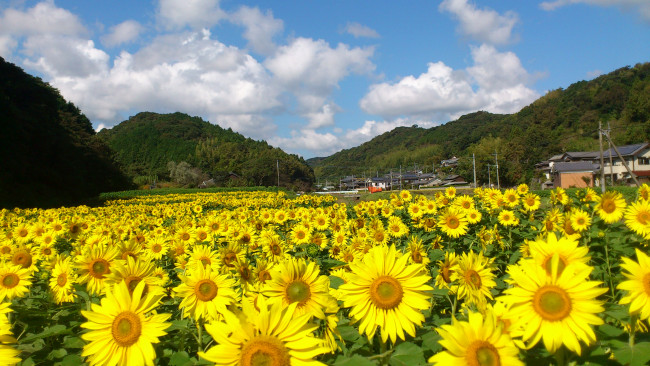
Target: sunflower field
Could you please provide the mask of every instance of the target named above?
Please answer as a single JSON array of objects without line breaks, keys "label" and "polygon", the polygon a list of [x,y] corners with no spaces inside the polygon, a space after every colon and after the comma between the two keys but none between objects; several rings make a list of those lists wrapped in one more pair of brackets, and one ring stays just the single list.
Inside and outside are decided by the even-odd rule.
[{"label": "sunflower field", "polygon": [[512,190],[475,189],[470,196],[449,188],[429,197],[408,191],[393,192],[389,199],[342,204],[330,196],[305,195],[291,198],[284,192],[253,191],[174,194],[111,200],[100,207],[1,210],[0,218],[0,365],[148,365],[428,365],[644,365],[650,363],[650,187],[644,184],[630,201],[614,190],[600,194],[589,188],[569,192],[558,187],[545,199],[521,185]]}]

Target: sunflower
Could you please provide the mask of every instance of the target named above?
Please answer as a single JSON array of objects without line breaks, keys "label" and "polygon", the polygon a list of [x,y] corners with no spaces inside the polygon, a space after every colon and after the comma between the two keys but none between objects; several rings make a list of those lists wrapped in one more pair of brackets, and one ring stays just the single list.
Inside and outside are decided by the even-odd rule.
[{"label": "sunflower", "polygon": [[525,210],[531,212],[535,211],[540,208],[541,203],[541,199],[539,195],[532,193],[528,193],[523,196],[522,201],[522,205],[524,209]]},{"label": "sunflower", "polygon": [[438,353],[428,359],[429,363],[444,365],[465,365],[469,366],[480,365],[493,365],[524,366],[523,362],[518,358],[519,350],[508,334],[502,330],[492,313],[488,312],[485,317],[481,313],[472,312],[468,313],[468,321],[458,321],[452,317],[452,325],[443,325],[436,330],[442,338],[439,342],[447,350]]},{"label": "sunflower", "polygon": [[351,307],[350,316],[354,322],[360,322],[359,333],[364,333],[371,339],[379,326],[381,330],[381,338],[384,343],[389,339],[394,343],[398,338],[405,340],[404,332],[415,337],[416,326],[420,326],[425,319],[421,311],[430,307],[429,301],[431,294],[426,292],[433,290],[427,283],[431,277],[426,274],[425,266],[418,264],[407,265],[409,257],[399,255],[394,246],[378,246],[373,248],[360,260],[349,264],[351,272],[348,277],[349,281],[338,288],[339,295],[345,307]]},{"label": "sunflower", "polygon": [[465,210],[466,216],[469,225],[470,224],[475,224],[481,221],[482,217],[482,213],[477,209],[472,207],[472,208]]},{"label": "sunflower", "polygon": [[111,267],[118,255],[117,247],[94,247],[89,249],[83,254],[76,257],[75,262],[75,266],[78,276],[78,283],[85,284],[89,293],[99,295],[103,294],[105,290],[105,285],[104,283],[106,275],[111,272]]},{"label": "sunflower", "polygon": [[571,212],[568,218],[571,226],[574,231],[578,232],[582,232],[586,230],[590,227],[591,223],[591,218],[589,214],[585,211],[579,209],[575,209],[571,211]]},{"label": "sunflower", "polygon": [[523,183],[517,186],[517,191],[520,195],[524,195],[528,193],[529,191],[529,186]]},{"label": "sunflower", "polygon": [[37,246],[33,246],[30,242],[30,244],[25,244],[14,247],[11,256],[11,260],[12,264],[21,266],[23,268],[28,269],[32,273],[40,271],[38,265],[37,267],[37,262],[41,259]]},{"label": "sunflower", "polygon": [[409,263],[421,264],[425,266],[429,264],[430,260],[426,249],[423,244],[422,240],[416,236],[411,236],[407,244],[407,252],[405,253],[409,258]]},{"label": "sunflower", "polygon": [[74,302],[76,295],[73,287],[77,280],[77,276],[73,269],[71,261],[71,257],[59,257],[55,262],[51,277],[49,281],[49,286],[54,296],[54,298],[57,304],[61,304],[65,302]]},{"label": "sunflower", "polygon": [[452,186],[445,188],[445,196],[449,198],[450,199],[454,199],[456,195],[456,188]]},{"label": "sunflower", "polygon": [[162,291],[162,282],[159,277],[154,275],[154,263],[149,261],[136,259],[128,257],[126,261],[122,261],[118,262],[112,267],[112,271],[106,277],[105,283],[110,286],[118,283],[125,282],[131,294],[139,282],[145,282],[145,286],[144,293],[146,294],[150,291]]},{"label": "sunflower", "polygon": [[11,325],[6,314],[12,311],[9,307],[11,303],[9,302],[0,303],[0,363],[3,365],[14,365],[22,361],[18,356],[21,353],[9,344],[17,343],[11,331]]},{"label": "sunflower", "polygon": [[620,304],[630,304],[630,313],[634,314],[638,313],[641,319],[650,319],[650,257],[640,250],[635,248],[638,263],[626,257],[622,257],[623,264],[620,265],[626,272],[623,273],[627,280],[620,283],[617,288],[627,292],[620,300]]},{"label": "sunflower", "polygon": [[0,303],[5,299],[11,300],[18,297],[22,297],[29,292],[29,288],[32,284],[31,279],[31,271],[20,266],[6,262],[0,264]]},{"label": "sunflower", "polygon": [[308,243],[310,238],[310,229],[303,224],[305,223],[301,223],[294,226],[291,231],[289,236],[290,236],[293,243],[299,245]]},{"label": "sunflower", "polygon": [[378,246],[387,244],[390,238],[390,237],[389,233],[385,230],[383,226],[377,226],[377,227],[370,230],[368,239],[373,245]]},{"label": "sunflower", "polygon": [[513,208],[516,207],[519,203],[519,193],[514,189],[506,189],[503,194],[503,197],[506,202],[506,204],[509,208]]},{"label": "sunflower", "polygon": [[221,315],[225,311],[227,306],[237,302],[238,295],[234,289],[236,282],[229,275],[221,274],[217,271],[212,271],[210,267],[198,266],[189,271],[189,275],[178,275],[182,283],[173,289],[176,296],[182,298],[180,306],[183,310],[183,317],[189,317],[190,315],[197,320],[202,319],[210,321],[215,320],[219,320]]},{"label": "sunflower", "polygon": [[449,207],[440,216],[438,220],[438,225],[445,234],[453,238],[457,238],[462,235],[466,234],[468,227],[468,222],[463,211],[457,208]]},{"label": "sunflower", "polygon": [[202,268],[210,267],[214,271],[218,271],[220,267],[218,251],[211,249],[211,246],[203,244],[198,244],[193,247],[189,259],[187,263],[188,268],[204,267]]},{"label": "sunflower", "polygon": [[555,188],[557,189],[551,191],[550,195],[550,199],[553,204],[556,205],[567,205],[569,202],[569,198],[566,192],[563,188],[559,187]]},{"label": "sunflower", "polygon": [[276,263],[282,260],[289,255],[286,252],[287,248],[286,244],[279,235],[274,233],[271,235],[263,237],[262,242],[263,243],[262,248],[265,257],[270,261]]},{"label": "sunflower", "polygon": [[324,310],[333,303],[337,302],[329,293],[329,278],[324,275],[319,275],[320,269],[316,263],[302,259],[289,258],[283,262],[277,264],[270,273],[271,277],[271,281],[266,281],[260,293],[268,298],[270,303],[280,302],[285,307],[293,303],[298,303],[296,310],[296,315],[309,314],[320,319],[325,319]]},{"label": "sunflower", "polygon": [[456,264],[458,260],[456,254],[453,252],[446,251],[444,260],[437,261],[438,273],[435,279],[435,285],[437,288],[444,289],[442,288],[450,289],[450,285],[452,281],[451,278],[454,272],[453,269]]},{"label": "sunflower", "polygon": [[620,192],[613,191],[608,191],[603,193],[595,207],[596,211],[602,220],[606,223],[610,224],[619,221],[623,217],[623,213],[626,205],[625,200]]},{"label": "sunflower", "polygon": [[522,340],[532,347],[541,340],[549,352],[553,353],[563,345],[580,356],[581,352],[580,340],[588,345],[596,341],[596,336],[590,325],[601,325],[604,321],[597,315],[604,311],[601,301],[595,299],[600,295],[606,292],[606,288],[599,287],[601,282],[587,280],[592,268],[585,266],[576,268],[572,265],[567,266],[560,275],[559,270],[560,256],[556,254],[551,261],[551,275],[547,274],[546,269],[529,261],[523,261],[521,265],[511,266],[507,269],[511,277],[508,281],[513,287],[506,289],[501,300],[511,306],[508,315],[515,329],[521,329]]},{"label": "sunflower", "polygon": [[450,277],[451,283],[455,282],[455,291],[459,299],[466,299],[466,303],[475,305],[482,311],[486,304],[486,298],[492,299],[492,295],[489,291],[496,286],[492,265],[493,259],[487,258],[480,252],[476,255],[472,250],[468,253],[464,253],[459,256],[455,265],[451,268],[453,272]]},{"label": "sunflower", "polygon": [[390,237],[396,238],[400,238],[408,235],[409,231],[408,227],[406,226],[398,216],[392,216],[388,218],[387,231]]},{"label": "sunflower", "polygon": [[253,276],[256,286],[262,286],[267,281],[271,279],[271,271],[275,265],[274,262],[270,262],[263,259],[258,259],[254,268],[253,269]]},{"label": "sunflower", "polygon": [[626,209],[624,217],[626,225],[633,231],[646,239],[650,239],[650,201],[640,200],[634,203],[633,203]]},{"label": "sunflower", "polygon": [[219,261],[221,266],[221,270],[225,272],[228,271],[234,271],[236,263],[245,260],[246,252],[242,246],[235,242],[229,242],[227,245],[219,249],[218,253],[219,255]]},{"label": "sunflower", "polygon": [[169,240],[163,235],[150,237],[146,242],[145,247],[145,257],[149,260],[160,260],[166,255],[170,248]]},{"label": "sunflower", "polygon": [[312,358],[330,351],[324,341],[314,336],[314,332],[318,326],[309,322],[309,314],[297,315],[296,310],[297,302],[285,307],[278,303],[269,305],[261,295],[254,300],[244,299],[241,312],[233,313],[229,311],[224,311],[224,321],[214,322],[205,326],[207,331],[216,340],[216,345],[204,352],[199,352],[200,357],[218,365],[236,366],[267,365],[324,365]]},{"label": "sunflower", "polygon": [[156,355],[152,343],[159,343],[159,337],[166,335],[165,330],[172,324],[164,322],[172,315],[152,313],[158,305],[162,295],[151,293],[144,295],[144,282],[139,283],[131,295],[127,286],[124,282],[111,289],[107,289],[105,297],[101,299],[101,304],[91,304],[92,311],[82,311],[82,314],[88,321],[80,325],[90,331],[81,335],[82,339],[91,342],[84,346],[82,354],[91,365],[145,365],[153,365]]},{"label": "sunflower", "polygon": [[506,227],[519,225],[519,220],[515,215],[513,211],[509,210],[503,210],[499,213],[498,218],[498,220],[500,224]]},{"label": "sunflower", "polygon": [[459,195],[454,199],[453,204],[453,205],[461,208],[465,210],[467,210],[471,209],[475,207],[474,202],[474,201],[471,196],[465,195]]},{"label": "sunflower", "polygon": [[558,267],[556,268],[559,276],[565,268],[570,265],[574,265],[577,267],[585,267],[590,259],[588,255],[588,248],[585,246],[580,246],[577,240],[573,238],[564,236],[558,239],[554,233],[549,233],[546,238],[538,238],[534,241],[528,241],[528,250],[531,256],[537,265],[546,270],[547,274],[551,276],[551,264],[554,256],[558,256]]}]

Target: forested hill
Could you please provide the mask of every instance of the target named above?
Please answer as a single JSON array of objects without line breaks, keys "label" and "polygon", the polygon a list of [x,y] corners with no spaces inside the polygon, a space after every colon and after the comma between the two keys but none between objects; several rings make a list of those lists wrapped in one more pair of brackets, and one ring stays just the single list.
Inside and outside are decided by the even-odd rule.
[{"label": "forested hill", "polygon": [[121,172],[112,160],[110,149],[97,138],[90,122],[73,104],[66,101],[57,90],[41,80],[26,73],[20,68],[0,58],[0,207],[6,208],[21,207],[50,207],[81,204],[103,192],[127,189],[131,187],[130,182]]},{"label": "forested hill", "polygon": [[478,183],[487,182],[488,165],[495,162],[495,149],[499,160],[499,173],[503,184],[529,183],[534,174],[534,164],[564,151],[598,150],[598,123],[609,124],[614,142],[620,145],[650,141],[650,62],[631,67],[624,67],[590,81],[581,81],[566,88],[551,91],[517,113],[503,115],[480,112],[469,114],[440,126],[426,129],[415,126],[397,128],[357,147],[341,151],[328,157],[307,160],[314,168],[317,177],[322,179],[339,177],[347,175],[366,176],[398,169],[428,168],[429,172],[443,160],[455,156],[460,158],[456,173],[472,178],[472,152],[476,157]]},{"label": "forested hill", "polygon": [[301,190],[310,189],[314,181],[314,173],[302,158],[270,146],[264,141],[255,141],[231,130],[182,113],[162,114],[147,112],[142,112],[110,129],[103,129],[98,134],[116,153],[116,158],[124,167],[126,172],[138,183],[146,183],[156,176],[159,180],[173,179],[174,166],[184,162],[184,166],[189,169],[194,177],[183,183],[191,184],[193,180],[199,181],[213,179],[217,185],[233,185],[276,186],[278,181],[278,165],[280,186]]}]

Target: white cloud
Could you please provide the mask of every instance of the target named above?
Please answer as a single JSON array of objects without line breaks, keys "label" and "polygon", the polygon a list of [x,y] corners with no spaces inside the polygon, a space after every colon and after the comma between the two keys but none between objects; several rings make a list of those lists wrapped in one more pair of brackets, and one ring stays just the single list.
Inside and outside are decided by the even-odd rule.
[{"label": "white cloud", "polygon": [[597,77],[603,74],[604,73],[600,70],[596,69],[597,70],[590,71],[586,73],[587,80],[588,79],[592,79]]},{"label": "white cloud", "polygon": [[17,42],[14,38],[8,35],[4,35],[0,34],[0,56],[7,57],[12,54],[18,43]]},{"label": "white cloud", "polygon": [[445,0],[439,6],[440,11],[447,11],[453,14],[460,22],[459,26],[461,33],[478,41],[497,45],[510,43],[514,41],[513,32],[513,28],[519,21],[516,13],[509,11],[502,15],[493,10],[487,9],[478,9],[474,4],[469,4],[467,0]]},{"label": "white cloud", "polygon": [[510,52],[500,53],[492,46],[483,45],[479,47],[472,48],[473,66],[465,70],[455,70],[441,62],[429,63],[427,71],[417,77],[408,76],[393,84],[383,83],[372,85],[369,91],[360,102],[361,108],[366,112],[386,117],[405,116],[422,116],[435,120],[455,118],[465,113],[481,109],[496,113],[514,113],[540,96],[527,86],[533,79],[523,67],[515,54]]},{"label": "white cloud", "polygon": [[333,126],[335,123],[334,117],[336,112],[340,111],[339,107],[332,103],[327,103],[322,106],[321,109],[313,112],[308,112],[303,116],[308,119],[309,123],[307,126],[308,129],[316,129],[328,126]]},{"label": "white cloud", "polygon": [[415,124],[421,127],[427,128],[435,126],[433,122],[422,120],[406,118],[399,118],[394,120],[384,121],[367,121],[360,127],[356,129],[349,129],[345,131],[336,131],[336,134],[330,133],[319,133],[312,129],[308,128],[300,130],[292,130],[290,138],[275,137],[268,140],[269,144],[276,146],[280,146],[284,149],[289,152],[297,153],[301,151],[310,151],[316,156],[329,156],[343,149],[354,147],[368,141],[377,136],[401,126],[411,126]]},{"label": "white cloud", "polygon": [[620,8],[625,11],[634,12],[638,13],[645,21],[650,21],[650,2],[647,0],[557,0],[553,1],[546,1],[541,3],[540,6],[543,10],[551,11],[563,6],[580,3],[599,6],[615,6]]},{"label": "white cloud", "polygon": [[208,28],[216,24],[227,15],[219,6],[219,0],[160,0],[157,15],[160,23],[168,29],[179,29],[187,26],[193,29],[197,29]]},{"label": "white cloud", "polygon": [[14,36],[26,36],[43,34],[56,35],[67,35],[72,36],[85,34],[87,31],[77,16],[66,10],[61,8],[57,8],[52,1],[45,1],[38,4],[24,12],[19,10],[10,8],[5,10],[0,17],[0,34],[11,34]]},{"label": "white cloud", "polygon": [[55,77],[86,77],[93,74],[100,74],[106,72],[109,59],[109,55],[103,51],[96,48],[93,41],[74,37],[51,35],[37,35],[29,37],[23,44],[22,52],[29,57],[23,62],[27,66],[35,69],[45,74]]},{"label": "white cloud", "polygon": [[111,32],[103,37],[102,38],[102,43],[108,47],[112,47],[116,46],[133,41],[138,38],[140,34],[144,29],[142,25],[138,22],[134,20],[127,20],[115,26],[111,27]]},{"label": "white cloud", "polygon": [[343,31],[352,35],[356,38],[364,37],[373,38],[378,38],[381,36],[373,29],[355,22],[348,22]]},{"label": "white cloud", "polygon": [[244,26],[245,30],[243,36],[248,42],[250,47],[256,52],[265,55],[271,54],[275,50],[276,46],[272,40],[274,36],[283,30],[283,21],[279,19],[275,19],[271,11],[267,11],[264,15],[257,7],[253,8],[243,6],[236,12],[230,16],[230,20],[235,23]]},{"label": "white cloud", "polygon": [[339,82],[350,74],[369,74],[374,70],[375,66],[370,60],[374,52],[374,48],[352,48],[344,44],[338,44],[336,48],[330,47],[328,43],[322,40],[316,40],[305,38],[297,38],[285,46],[278,47],[275,54],[267,59],[264,64],[273,74],[275,81],[285,89],[294,95],[298,103],[298,113],[308,118],[312,127],[329,125],[335,110],[326,108],[327,101],[333,90],[338,87]]}]

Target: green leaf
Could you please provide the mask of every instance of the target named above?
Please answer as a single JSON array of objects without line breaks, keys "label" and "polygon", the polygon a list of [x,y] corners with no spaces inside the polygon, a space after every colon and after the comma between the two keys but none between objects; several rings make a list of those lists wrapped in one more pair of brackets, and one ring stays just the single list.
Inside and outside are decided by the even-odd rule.
[{"label": "green leaf", "polygon": [[354,355],[350,357],[347,357],[341,354],[335,361],[334,365],[337,366],[374,366],[378,364],[378,363],[368,360],[368,359],[358,355]]},{"label": "green leaf", "polygon": [[344,340],[353,342],[360,338],[360,335],[357,329],[351,326],[339,326],[338,328],[339,332]]},{"label": "green leaf", "polygon": [[335,276],[329,276],[330,282],[330,287],[333,289],[338,289],[339,286],[343,284],[344,284],[344,280],[339,277]]},{"label": "green leaf", "polygon": [[81,338],[73,336],[68,336],[64,338],[64,342],[63,346],[67,349],[79,349],[84,347],[85,343]]},{"label": "green leaf", "polygon": [[[621,329],[605,323],[601,325],[597,328],[597,332],[602,334],[607,337],[612,338],[616,338],[623,334],[624,330]],[[597,338],[601,339],[604,337],[599,337]]]},{"label": "green leaf", "polygon": [[405,342],[398,344],[390,358],[389,363],[392,366],[403,366],[426,365],[422,349],[416,345],[410,342]]},{"label": "green leaf", "polygon": [[184,351],[182,351],[173,354],[170,359],[170,365],[173,366],[188,366],[193,364],[191,359],[188,353]]},{"label": "green leaf", "polygon": [[442,346],[439,344],[439,340],[443,338],[435,331],[431,331],[422,335],[422,349],[427,351],[431,351],[435,353],[441,350]]},{"label": "green leaf", "polygon": [[611,341],[611,342],[615,359],[626,365],[633,366],[642,366],[647,364],[650,360],[650,342],[644,342],[638,343],[631,347],[630,347],[629,343],[615,340]]},{"label": "green leaf", "polygon": [[75,354],[72,354],[65,356],[61,362],[54,365],[67,366],[74,366],[81,365],[83,362],[83,358],[79,355]]},{"label": "green leaf", "polygon": [[19,342],[20,344],[29,343],[37,339],[47,338],[58,335],[67,334],[72,333],[65,325],[59,324],[49,327],[45,328],[43,332],[36,334],[31,335],[21,339]]},{"label": "green leaf", "polygon": [[58,349],[51,351],[47,357],[48,360],[60,359],[65,357],[68,353],[65,348],[61,348],[59,349]]}]

